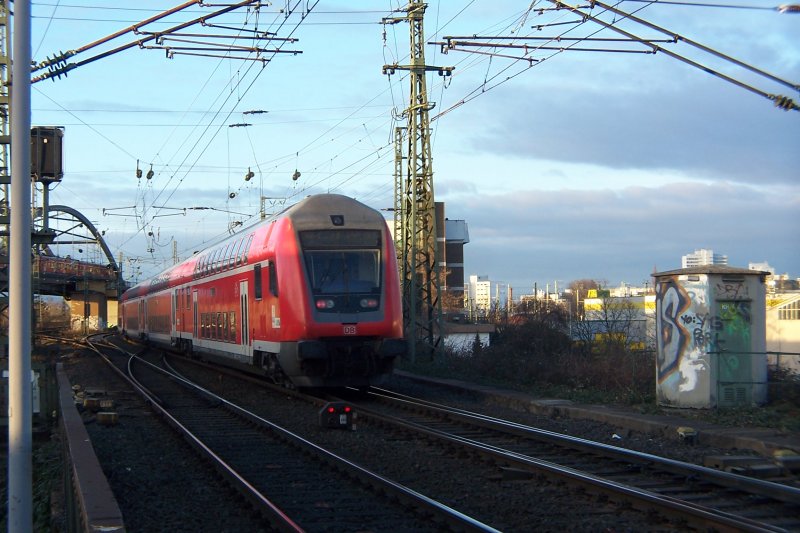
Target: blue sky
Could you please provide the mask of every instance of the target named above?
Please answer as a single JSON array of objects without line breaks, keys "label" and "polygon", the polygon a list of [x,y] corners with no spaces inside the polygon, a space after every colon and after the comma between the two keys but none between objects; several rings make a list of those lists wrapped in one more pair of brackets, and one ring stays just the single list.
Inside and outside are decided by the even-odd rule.
[{"label": "blue sky", "polygon": [[[435,103],[431,133],[436,200],[445,202],[447,218],[467,220],[471,241],[465,249],[465,271],[512,285],[520,295],[533,285],[587,278],[642,285],[655,270],[679,268],[681,255],[706,247],[727,255],[734,266],[767,260],[778,272],[800,277],[800,112],[777,110],[768,99],[660,53],[653,54],[543,50],[532,54],[537,64],[454,50],[444,55],[436,45],[425,47],[427,64],[456,67],[446,86],[436,74],[428,78],[429,99]],[[224,19],[225,25],[271,31],[297,40],[267,64],[202,57],[166,57],[164,50],[131,49],[74,69],[65,78],[33,84],[33,124],[65,126],[66,174],[50,201],[78,209],[95,223],[127,269],[151,273],[171,264],[174,241],[181,258],[256,220],[262,195],[269,210],[326,190],[353,196],[378,209],[393,206],[393,128],[403,123],[392,117],[407,106],[408,82],[401,71],[391,77],[382,74],[382,65],[407,61],[408,24],[380,25],[400,2],[319,2],[307,16],[278,14],[282,1],[255,14],[240,12]],[[800,84],[800,14],[782,14],[773,9],[715,8],[676,3],[657,5],[626,0],[620,9],[793,84]],[[470,2],[429,2],[424,25],[427,42],[447,36],[520,36],[519,42],[542,44],[523,37],[584,36],[621,37],[590,22],[537,29],[535,25],[575,20],[568,12],[536,12],[551,3],[478,0]],[[33,2],[33,53],[36,60],[85,45],[179,4],[147,0],[125,9],[115,2],[46,0]],[[797,91],[679,42],[664,48],[719,71],[756,90],[800,100]],[[156,31],[210,12],[194,6],[151,28]],[[636,23],[615,20],[619,28],[650,40],[665,37]],[[73,58],[79,61],[138,38],[130,34]],[[770,8],[776,5],[753,0],[737,6]],[[153,167],[154,179],[136,178],[137,161],[144,174]],[[595,46],[635,49],[629,45],[609,42]]]}]

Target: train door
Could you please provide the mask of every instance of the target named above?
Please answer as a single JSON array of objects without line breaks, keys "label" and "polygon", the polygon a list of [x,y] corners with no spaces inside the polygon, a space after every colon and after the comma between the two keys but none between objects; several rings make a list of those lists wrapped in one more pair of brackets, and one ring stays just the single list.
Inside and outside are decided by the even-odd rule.
[{"label": "train door", "polygon": [[178,315],[180,303],[179,293],[179,289],[174,289],[171,301],[171,330],[170,334],[173,341],[179,338],[180,321]]},{"label": "train door", "polygon": [[197,342],[198,336],[198,323],[199,325],[198,316],[198,291],[194,290],[192,293],[192,298],[193,320],[193,342]]},{"label": "train door", "polygon": [[240,323],[241,346],[242,348],[241,354],[245,356],[248,360],[252,358],[250,331],[249,324],[250,319],[249,316],[248,283],[246,280],[239,283],[240,313],[241,318]]},{"label": "train door", "polygon": [[139,302],[138,307],[138,332],[140,337],[144,338],[146,327],[146,322],[145,301],[143,297]]}]

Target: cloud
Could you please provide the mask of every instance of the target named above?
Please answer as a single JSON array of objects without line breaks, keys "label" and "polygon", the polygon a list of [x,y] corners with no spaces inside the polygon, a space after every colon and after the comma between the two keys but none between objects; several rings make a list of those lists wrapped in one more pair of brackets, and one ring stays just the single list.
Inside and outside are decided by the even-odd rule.
[{"label": "cloud", "polygon": [[800,121],[797,113],[777,110],[767,101],[753,96],[746,99],[727,88],[718,87],[722,81],[693,81],[684,93],[659,88],[618,98],[608,98],[601,91],[566,89],[555,95],[547,94],[538,99],[519,97],[512,106],[506,101],[490,101],[485,109],[493,118],[488,128],[478,130],[468,138],[469,147],[474,151],[533,159],[547,159],[572,163],[591,163],[614,169],[667,169],[699,177],[761,183],[787,183],[796,181],[800,158],[796,143],[800,135]]},{"label": "cloud", "polygon": [[700,248],[709,248],[729,256],[730,265],[744,267],[750,262],[766,260],[780,272],[800,273],[800,251],[787,243],[795,242],[800,220],[800,192],[791,189],[761,190],[735,183],[715,183],[705,184],[690,182],[654,187],[629,187],[624,189],[595,191],[569,190],[554,191],[530,190],[509,194],[470,196],[447,199],[446,208],[450,218],[464,218],[468,224],[471,241],[465,248],[466,274],[487,274],[493,279],[523,286],[555,279],[566,281],[587,277],[607,280],[614,285],[621,280],[636,284],[648,278],[652,271],[679,268],[681,256]]}]

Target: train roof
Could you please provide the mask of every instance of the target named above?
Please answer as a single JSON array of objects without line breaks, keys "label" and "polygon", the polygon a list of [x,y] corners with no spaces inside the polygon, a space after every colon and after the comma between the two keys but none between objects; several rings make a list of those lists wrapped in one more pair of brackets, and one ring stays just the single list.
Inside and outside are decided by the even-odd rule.
[{"label": "train roof", "polygon": [[167,268],[153,277],[144,280],[126,291],[123,296],[143,294],[155,288],[163,288],[181,279],[192,276],[196,263],[202,258],[238,239],[243,239],[256,232],[260,228],[285,217],[290,218],[294,226],[299,230],[319,227],[319,213],[329,214],[332,226],[345,225],[350,226],[371,225],[379,222],[386,223],[380,212],[353,198],[339,194],[326,193],[308,196],[283,210],[251,225],[231,236],[227,236],[179,263]]}]

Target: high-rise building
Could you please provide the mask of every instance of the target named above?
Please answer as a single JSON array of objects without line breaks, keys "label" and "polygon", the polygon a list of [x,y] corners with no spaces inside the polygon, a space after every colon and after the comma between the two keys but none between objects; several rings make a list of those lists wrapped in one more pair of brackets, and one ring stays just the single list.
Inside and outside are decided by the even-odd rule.
[{"label": "high-rise building", "polygon": [[441,267],[445,273],[445,285],[444,290],[451,296],[450,301],[459,301],[453,304],[459,307],[463,307],[465,278],[464,265],[464,245],[470,242],[467,223],[463,220],[455,220],[445,219],[445,239],[444,243],[445,251]]},{"label": "high-rise building", "polygon": [[510,296],[510,288],[507,284],[500,282],[493,282],[486,276],[470,275],[465,295],[468,299],[465,306],[472,312],[481,312],[485,313],[492,310],[501,309],[505,308],[508,304],[508,300]]},{"label": "high-rise building", "polygon": [[727,255],[719,254],[710,249],[699,249],[689,254],[682,256],[682,268],[688,268],[700,266],[717,265],[728,265],[728,259]]},{"label": "high-rise building", "polygon": [[[464,245],[470,242],[467,222],[463,220],[452,220],[445,217],[445,206],[443,202],[435,202],[438,256],[438,265],[440,276],[441,288],[445,297],[443,301],[446,308],[460,309],[464,308],[465,288],[464,257]],[[395,220],[387,221],[393,236],[395,231]],[[394,245],[400,246],[399,242]]]}]

